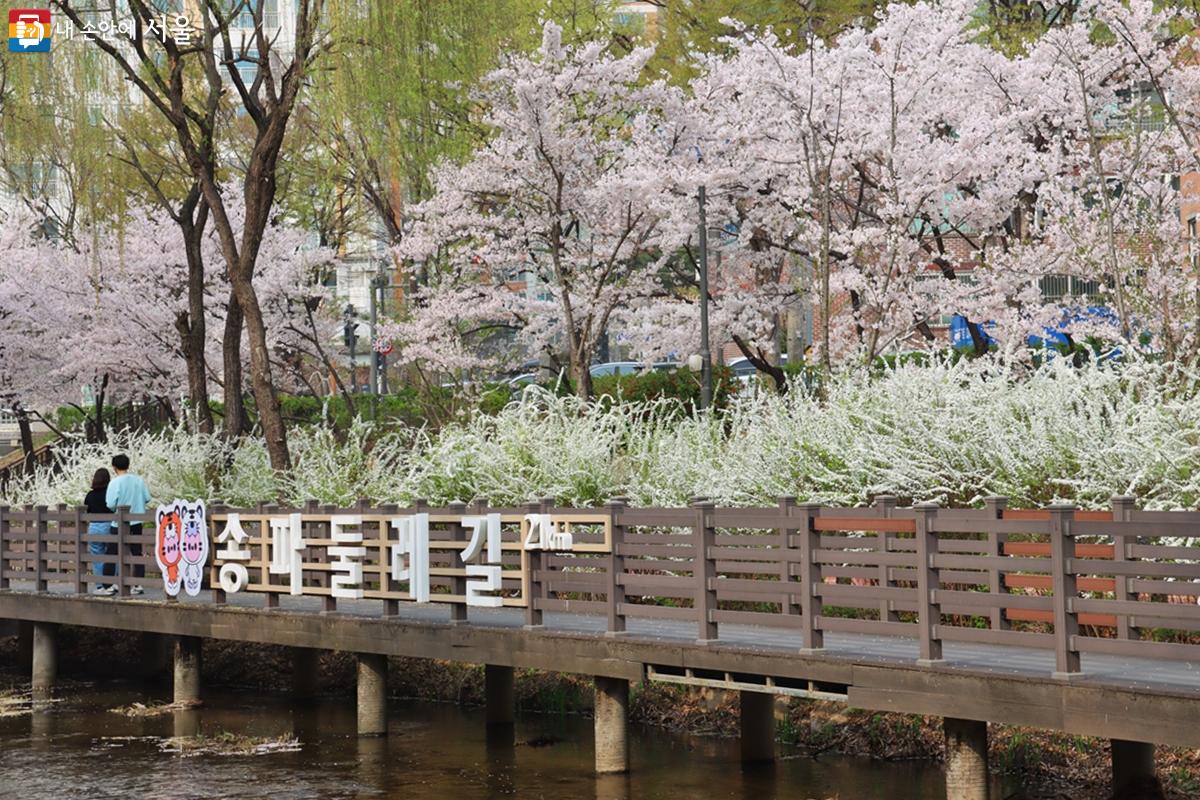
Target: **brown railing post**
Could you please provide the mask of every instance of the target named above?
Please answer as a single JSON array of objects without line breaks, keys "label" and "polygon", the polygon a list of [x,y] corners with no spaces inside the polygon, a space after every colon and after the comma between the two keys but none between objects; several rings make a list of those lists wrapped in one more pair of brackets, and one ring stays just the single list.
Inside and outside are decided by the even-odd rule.
[{"label": "brown railing post", "polygon": [[[879,495],[874,498],[873,505],[878,515],[883,518],[891,518],[897,505],[897,497],[890,495]],[[879,620],[886,622],[899,622],[899,617],[894,608],[894,601],[886,599],[880,601]],[[892,584],[890,573],[891,568],[882,559],[879,567],[878,586],[882,588],[889,588]],[[882,555],[888,553],[888,544],[890,533],[886,531],[880,531],[877,535],[877,542],[876,549]]]},{"label": "brown railing post", "polygon": [[9,545],[9,506],[0,506],[0,589],[9,589],[9,578],[4,574],[7,572],[8,560],[5,556],[6,549]]},{"label": "brown railing post", "polygon": [[937,534],[931,529],[939,507],[936,503],[920,503],[915,506],[915,540],[917,559],[919,646],[920,655],[917,664],[926,666],[943,662],[943,649],[938,630],[941,620],[940,604],[937,597],[940,586],[940,571],[934,562],[939,550]]},{"label": "brown railing post", "polygon": [[[302,511],[303,516],[301,525],[302,537],[306,542],[314,537],[313,531],[317,524],[306,520],[310,520],[312,515],[319,513],[319,503],[314,499],[309,499],[305,501]],[[311,569],[308,574],[308,584],[305,584],[302,570],[302,587],[306,585],[312,585],[315,579],[314,573]],[[320,558],[319,553],[325,552],[325,548],[319,548],[317,553],[313,553],[313,561]]]},{"label": "brown railing post", "polygon": [[[1004,546],[1007,541],[1007,535],[993,531],[987,534],[987,553],[990,558],[998,559],[1004,555]],[[984,501],[989,518],[998,520],[1002,518],[1008,501],[1006,496],[988,496]],[[1004,574],[998,565],[988,569],[989,590],[994,594],[1003,594],[1008,593],[1004,584]],[[1004,609],[998,604],[992,611],[990,617],[990,625],[993,630],[1005,630],[1011,628]]]},{"label": "brown railing post", "polygon": [[66,554],[63,536],[66,529],[65,521],[68,508],[66,504],[58,503],[52,513],[52,518],[57,535],[52,548],[48,545],[48,549],[61,557],[56,560],[53,572],[59,577],[65,577],[68,570],[65,561],[60,558]]},{"label": "brown railing post", "polygon": [[[278,608],[280,603],[280,594],[275,591],[271,590],[271,576],[269,566],[271,562],[271,537],[269,524],[266,528],[265,540],[259,554],[259,563],[257,567],[259,571],[261,583],[268,588],[264,593],[264,607],[270,609]],[[260,504],[259,510],[276,517],[281,511],[281,507],[277,504],[268,504],[264,506]]]},{"label": "brown railing post", "polygon": [[[381,506],[380,510],[386,518],[381,528],[381,566],[380,587],[381,591],[388,592],[398,591],[398,586],[393,580],[391,574],[391,564],[392,530],[390,519],[399,515],[400,507],[394,503]],[[400,601],[396,599],[383,599],[383,616],[398,616],[400,609]]]},{"label": "brown railing post", "polygon": [[816,554],[820,547],[820,533],[814,529],[814,519],[820,515],[820,505],[816,503],[804,503],[796,506],[801,555],[800,568],[802,598],[801,613],[801,625],[803,640],[802,651],[815,651],[823,648],[823,632],[820,627],[820,618],[822,610],[822,602],[819,592],[823,578],[821,565],[816,562]]},{"label": "brown railing post", "polygon": [[[543,626],[543,610],[536,605],[541,597],[541,590],[543,551],[538,549],[530,550],[522,550],[522,557],[526,559],[528,567],[525,624],[525,628],[537,628]],[[527,503],[525,507],[526,514],[538,514],[541,507],[538,503]],[[522,549],[524,544],[522,539]]]},{"label": "brown railing post", "polygon": [[[337,599],[332,595],[333,583],[333,576],[332,571],[321,571],[325,587],[330,593],[323,596],[322,613],[334,613],[337,609]],[[321,509],[324,514],[333,515],[338,513],[337,506],[330,504],[325,504]],[[321,538],[332,539],[332,520],[325,523],[325,529]],[[322,548],[327,554],[329,548]]]},{"label": "brown railing post", "polygon": [[1081,674],[1081,663],[1075,640],[1078,635],[1078,618],[1073,609],[1073,601],[1077,594],[1077,579],[1070,563],[1075,557],[1075,542],[1072,529],[1075,507],[1070,504],[1055,504],[1050,507],[1051,529],[1050,535],[1053,590],[1053,606],[1056,667],[1053,677],[1060,679],[1068,679]]},{"label": "brown railing post", "polygon": [[711,550],[714,544],[715,532],[712,522],[713,503],[705,498],[694,498],[691,504],[696,512],[694,527],[693,572],[697,582],[694,604],[698,617],[698,642],[704,644],[715,642],[718,637],[718,628],[714,615],[718,607],[715,562],[711,555]]},{"label": "brown railing post", "polygon": [[[466,588],[466,580],[465,575],[451,578],[451,594],[460,596],[464,599],[450,603],[450,623],[455,624],[467,623],[467,608],[465,600]],[[461,542],[466,540],[466,530],[460,520],[452,524],[451,541]],[[453,501],[447,504],[452,514],[461,518],[467,511],[467,505],[461,501]],[[461,560],[460,555],[462,551],[454,551],[452,557],[452,568],[461,569],[465,567]]]},{"label": "brown railing post", "polygon": [[[219,546],[216,541],[216,537],[223,531],[223,525],[219,528],[215,520],[216,516],[230,513],[230,508],[222,504],[215,504],[208,509],[210,518],[214,520],[212,524],[214,534],[210,542],[211,556],[212,562],[216,559]],[[227,600],[227,593],[220,587],[219,574],[217,569],[217,578],[213,579],[212,570],[210,570],[209,585],[212,595],[212,603],[217,604],[225,604]],[[179,599],[168,596],[166,601],[170,602]]]},{"label": "brown railing post", "polygon": [[613,497],[606,505],[610,517],[611,535],[611,549],[606,562],[607,578],[607,604],[608,610],[607,635],[613,636],[626,632],[626,619],[621,607],[625,602],[625,593],[622,581],[624,570],[624,552],[625,526],[617,521],[626,506],[628,498],[622,497]]},{"label": "brown railing post", "polygon": [[[1119,531],[1122,527],[1119,523],[1130,522],[1135,508],[1136,499],[1131,496],[1112,496],[1111,501],[1112,517]],[[1128,537],[1122,533],[1115,533],[1113,537],[1114,561],[1118,563],[1129,561],[1129,544],[1138,544],[1138,537]],[[1117,639],[1140,639],[1140,630],[1130,625],[1130,614],[1117,614]],[[1129,587],[1131,578],[1127,575],[1114,574],[1114,600],[1119,603],[1127,601],[1130,596]]]},{"label": "brown railing post", "polygon": [[797,499],[793,496],[780,496],[778,502],[781,523],[777,530],[780,537],[780,580],[782,585],[781,606],[781,614],[793,616],[801,613],[800,595],[803,589],[792,579],[798,551],[796,533],[792,526]]},{"label": "brown railing post", "polygon": [[35,590],[39,592],[46,591],[48,587],[45,572],[45,557],[47,549],[46,536],[48,527],[47,518],[47,506],[40,505],[35,508],[35,556],[36,560],[35,571]]},{"label": "brown railing post", "polygon": [[75,538],[75,590],[77,594],[87,594],[87,582],[85,576],[85,554],[86,546],[84,539],[85,524],[83,520],[83,508],[76,505],[73,519]]},{"label": "brown railing post", "polygon": [[130,589],[126,582],[125,560],[126,556],[126,538],[129,534],[129,506],[119,506],[117,510],[117,557],[115,575],[119,595],[124,597],[130,595]]}]

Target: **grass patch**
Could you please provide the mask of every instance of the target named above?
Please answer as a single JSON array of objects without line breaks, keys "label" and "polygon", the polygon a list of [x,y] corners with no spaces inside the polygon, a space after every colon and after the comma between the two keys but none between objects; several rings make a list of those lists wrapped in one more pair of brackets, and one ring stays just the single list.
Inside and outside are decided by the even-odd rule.
[{"label": "grass patch", "polygon": [[142,718],[159,716],[169,714],[175,711],[191,709],[198,706],[199,702],[157,703],[145,704],[136,702],[129,705],[109,709],[109,713],[119,714],[123,716],[134,718]]},{"label": "grass patch", "polygon": [[209,756],[258,756],[276,753],[297,752],[301,750],[301,742],[290,734],[279,737],[254,737],[228,732],[224,732],[214,735],[204,735],[192,737],[177,737],[161,740],[159,746],[160,752],[177,754],[184,757]]}]

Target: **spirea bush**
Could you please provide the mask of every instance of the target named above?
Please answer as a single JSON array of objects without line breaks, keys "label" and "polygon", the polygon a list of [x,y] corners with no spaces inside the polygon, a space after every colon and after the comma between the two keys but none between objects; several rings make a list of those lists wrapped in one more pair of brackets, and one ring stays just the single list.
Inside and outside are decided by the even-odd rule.
[{"label": "spirea bush", "polygon": [[989,494],[1007,495],[1016,507],[1068,501],[1087,507],[1104,507],[1112,494],[1133,494],[1147,509],[1191,508],[1200,503],[1200,404],[1194,376],[1153,363],[1072,367],[1060,361],[1037,369],[966,361],[956,364],[902,365],[873,376],[857,374],[833,378],[822,399],[798,383],[785,397],[763,392],[735,398],[721,414],[683,414],[675,401],[586,403],[531,387],[495,415],[480,414],[434,432],[413,428],[374,429],[360,421],[341,433],[319,427],[294,430],[291,437],[294,466],[285,476],[272,474],[261,442],[252,438],[235,445],[177,429],[155,434],[119,435],[106,445],[66,444],[57,450],[61,469],[14,482],[7,503],[79,503],[94,470],[118,451],[128,452],[157,499],[200,496],[234,505],[276,501],[350,504],[362,496],[381,503],[407,504],[419,497],[436,504],[481,497],[498,506],[551,497],[563,504],[596,505],[615,495],[628,495],[635,504],[680,505],[699,494],[725,505],[772,504],[782,495],[829,503],[862,505],[881,492],[899,495],[904,501],[936,500],[945,504],[977,505]]}]

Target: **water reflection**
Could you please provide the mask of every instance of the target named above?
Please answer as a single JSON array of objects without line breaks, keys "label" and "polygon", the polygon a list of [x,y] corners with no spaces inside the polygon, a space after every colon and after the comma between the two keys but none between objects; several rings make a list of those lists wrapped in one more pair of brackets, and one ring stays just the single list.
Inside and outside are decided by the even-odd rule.
[{"label": "water reflection", "polygon": [[630,778],[628,774],[606,774],[595,777],[595,800],[628,800],[632,797],[630,783]]},{"label": "water reflection", "polygon": [[46,748],[53,733],[53,724],[54,716],[49,706],[41,705],[36,705],[30,715],[30,738],[40,750]]},{"label": "water reflection", "polygon": [[[943,795],[940,771],[918,764],[887,764],[849,759],[786,757],[775,764],[741,769],[737,741],[680,736],[653,729],[631,727],[632,772],[627,775],[594,776],[591,721],[581,717],[524,714],[514,726],[486,726],[484,713],[441,704],[394,703],[390,710],[390,737],[356,737],[353,701],[327,700],[296,709],[284,698],[264,698],[257,693],[207,693],[205,706],[157,716],[129,717],[111,712],[114,707],[169,699],[132,688],[93,687],[77,691],[52,708],[21,717],[0,718],[0,795],[26,798],[97,797],[190,797],[289,800],[317,798],[432,800],[475,800],[522,797],[669,800],[685,797],[767,800],[778,797],[916,800]],[[293,736],[302,743],[301,751],[256,756],[186,755],[162,751],[162,743],[171,736],[191,736],[200,731],[208,739],[226,732],[269,738]]]},{"label": "water reflection", "polygon": [[172,712],[173,722],[173,735],[176,739],[200,736],[200,712],[198,708],[176,709]]}]

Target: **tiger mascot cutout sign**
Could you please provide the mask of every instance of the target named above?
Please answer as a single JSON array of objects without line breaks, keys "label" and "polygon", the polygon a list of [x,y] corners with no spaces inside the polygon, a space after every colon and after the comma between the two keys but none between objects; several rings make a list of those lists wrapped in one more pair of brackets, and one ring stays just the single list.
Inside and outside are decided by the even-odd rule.
[{"label": "tiger mascot cutout sign", "polygon": [[155,557],[163,578],[165,593],[170,596],[177,596],[182,586],[188,596],[197,596],[202,588],[204,569],[209,550],[209,546],[205,504],[202,500],[191,502],[177,499],[173,503],[159,506],[156,515]]}]

